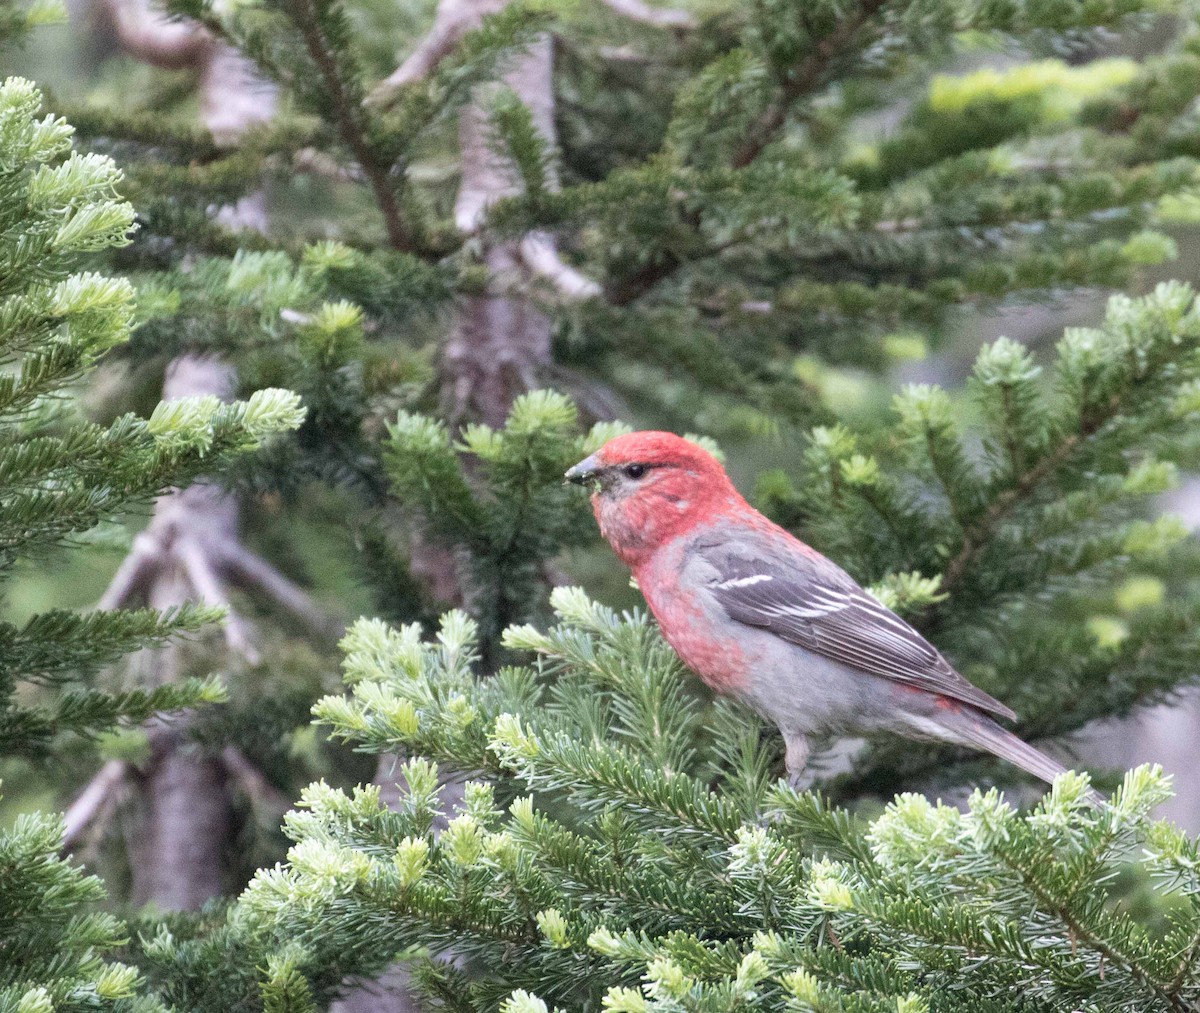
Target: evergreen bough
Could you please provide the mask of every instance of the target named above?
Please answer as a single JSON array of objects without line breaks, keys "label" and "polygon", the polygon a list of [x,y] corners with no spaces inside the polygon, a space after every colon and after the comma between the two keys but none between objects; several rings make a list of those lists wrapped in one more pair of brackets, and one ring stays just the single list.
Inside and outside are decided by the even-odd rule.
[{"label": "evergreen bough", "polygon": [[[1162,228],[1196,219],[1197,128],[1189,106],[1200,82],[1199,43],[1193,29],[1153,60],[1097,59],[1075,67],[1063,57],[1094,52],[1104,31],[1138,27],[1159,8],[1142,0],[994,3],[881,0],[717,4],[687,32],[628,28],[628,66],[613,63],[614,16],[599,5],[502,3],[425,74],[387,89],[378,83],[395,49],[364,26],[396,15],[334,0],[226,7],[201,0],[172,0],[166,6],[245,55],[287,100],[274,122],[225,149],[151,110],[70,110],[88,136],[122,153],[143,223],[143,240],[123,258],[128,267],[169,271],[187,257],[270,250],[304,262],[325,224],[304,214],[275,214],[264,235],[236,235],[214,223],[210,209],[268,189],[281,208],[312,205],[337,222],[337,238],[356,250],[305,290],[358,302],[378,353],[353,355],[364,371],[362,387],[301,368],[288,383],[322,382],[322,430],[342,440],[365,411],[434,410],[446,393],[430,367],[447,324],[428,315],[485,293],[531,302],[552,319],[555,347],[528,380],[583,386],[564,366],[600,380],[671,427],[745,436],[820,421],[838,410],[835,384],[843,369],[879,371],[925,349],[960,307],[993,308],[1009,297],[1052,301],[1067,291],[1131,283],[1139,269],[1173,258],[1176,246]],[[517,192],[492,202],[479,233],[459,229],[441,161],[450,123],[472,101],[486,108],[492,153]],[[185,281],[173,324],[148,330],[138,355],[208,346],[258,357],[228,326],[220,272]],[[494,272],[480,249],[530,232],[555,236],[567,264],[592,280],[583,299],[541,281]],[[556,147],[538,131],[532,110],[508,87],[480,93],[550,28],[561,41],[555,52]],[[1041,57],[1001,70],[940,74],[954,57],[1022,44]],[[886,134],[870,121],[902,96],[906,112]]]},{"label": "evergreen bough", "polygon": [[[144,503],[169,486],[186,483],[279,432],[297,427],[304,415],[294,394],[268,389],[233,404],[200,397],[161,403],[148,419],[125,414],[108,425],[89,424],[73,409],[67,395],[109,349],[129,339],[134,315],[134,289],[128,281],[81,270],[85,255],[125,244],[134,225],[134,210],[115,191],[122,176],[109,157],[71,151],[71,127],[57,115],[41,113],[42,95],[29,81],[13,77],[0,84],[0,441],[0,576],[11,576],[14,568]],[[222,688],[210,679],[192,679],[163,686],[114,692],[97,687],[91,677],[126,654],[199,629],[220,616],[219,610],[187,605],[171,611],[43,612],[20,623],[0,622],[0,756],[43,758],[68,734],[89,736],[151,716],[222,699]],[[0,1009],[6,1013],[67,1013],[104,1010],[125,1013],[163,1008],[136,995],[137,969],[104,958],[128,937],[118,919],[92,910],[105,895],[101,882],[59,855],[64,833],[62,818],[33,812],[0,833]]]},{"label": "evergreen bough", "polygon": [[[378,970],[399,953],[419,957],[418,984],[442,1008],[530,1013],[544,1009],[909,1011],[1110,1009],[1186,1011],[1200,998],[1200,897],[1194,841],[1148,815],[1170,792],[1158,767],[1134,770],[1103,808],[1088,803],[1086,775],[1064,774],[1038,806],[1021,816],[996,789],[972,794],[965,812],[908,793],[868,824],[774,778],[754,724],[725,704],[706,709],[695,701],[678,662],[643,615],[617,615],[570,588],[552,596],[560,623],[547,632],[513,627],[505,642],[540,659],[482,680],[472,673],[478,630],[462,612],[446,615],[434,640],[364,619],[346,636],[346,672],[354,696],[327,698],[316,712],[335,734],[370,750],[407,749],[412,757],[395,770],[408,789],[395,810],[384,807],[374,786],[348,792],[313,784],[285,824],[294,842],[287,866],[260,873],[232,913],[227,932],[272,971],[263,989],[305,986],[305,994],[328,994],[344,973]],[[1135,853],[1164,893],[1178,898],[1165,931],[1111,905],[1114,876]],[[438,763],[475,773],[460,803],[446,808],[440,798]],[[152,957],[183,963],[191,944],[158,940]]]},{"label": "evergreen bough", "polygon": [[[997,788],[973,792],[963,810],[904,792],[873,820],[850,814],[836,799],[892,794],[894,785],[1013,776],[1012,769],[944,748],[881,740],[820,792],[797,793],[782,781],[778,735],[740,707],[706,697],[643,613],[615,613],[573,587],[552,592],[555,626],[511,625],[501,639],[514,664],[483,663],[481,627],[462,610],[445,614],[432,638],[416,626],[361,619],[344,638],[346,694],[323,698],[313,712],[333,736],[371,753],[404,756],[391,774],[405,789],[389,810],[377,785],[346,791],[315,783],[286,820],[288,863],[257,875],[213,938],[159,937],[142,953],[167,1002],[187,993],[204,1008],[228,1008],[252,989],[294,997],[265,1009],[315,1009],[351,973],[375,973],[399,956],[417,961],[417,985],[439,1008],[534,1013],[540,1009],[948,1011],[1148,1010],[1183,1013],[1200,1001],[1200,898],[1196,843],[1150,814],[1171,792],[1160,768],[1133,770],[1102,807],[1088,802],[1089,776],[1067,773],[1032,810],[1020,814]],[[938,387],[913,388],[896,397],[897,425],[869,439],[826,427],[811,434],[803,492],[771,482],[775,502],[848,560],[879,596],[953,647],[954,661],[1023,713],[1023,734],[1070,732],[1086,721],[1178,687],[1195,672],[1192,606],[1142,592],[1120,632],[1078,618],[1109,594],[1124,592],[1130,567],[1156,566],[1180,549],[1178,526],[1146,518],[1145,501],[1171,481],[1169,458],[1194,438],[1200,361],[1200,306],[1189,287],[1170,282],[1141,299],[1114,297],[1102,328],[1068,331],[1046,376],[1019,345],[1003,339],[980,352],[972,382],[979,425],[965,428]],[[404,449],[395,464],[458,524],[479,502],[467,491],[444,429],[410,417],[392,435]],[[528,451],[524,413],[562,407],[536,397],[515,409],[508,432],[473,431],[463,439],[488,463],[508,440]],[[1130,864],[1152,883],[1150,914],[1136,916],[1120,904]],[[460,802],[443,803],[442,771],[470,777]],[[1035,661],[1066,679],[1029,679]],[[225,968],[211,985],[213,957]]]}]

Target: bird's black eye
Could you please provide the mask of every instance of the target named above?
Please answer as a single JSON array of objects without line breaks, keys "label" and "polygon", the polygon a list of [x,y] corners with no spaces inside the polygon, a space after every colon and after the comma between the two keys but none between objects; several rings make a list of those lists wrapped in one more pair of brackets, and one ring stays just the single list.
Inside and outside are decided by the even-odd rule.
[{"label": "bird's black eye", "polygon": [[645,474],[647,469],[646,465],[636,463],[625,466],[623,470],[624,474],[629,478],[634,480],[639,479]]}]

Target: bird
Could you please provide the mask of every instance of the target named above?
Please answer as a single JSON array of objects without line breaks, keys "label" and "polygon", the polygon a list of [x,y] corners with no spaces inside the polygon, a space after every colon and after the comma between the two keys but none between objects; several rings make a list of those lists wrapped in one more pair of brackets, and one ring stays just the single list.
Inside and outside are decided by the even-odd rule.
[{"label": "bird", "polygon": [[1013,710],[969,682],[914,628],[864,589],[842,568],[746,503],[715,456],[697,444],[670,432],[640,431],[619,435],[565,472],[565,481],[592,489],[591,502],[601,533],[632,573],[667,643],[713,692],[740,700],[778,727],[784,740],[788,783],[800,787],[814,736],[887,732],[917,740],[946,742],[991,753],[1050,783],[1066,768],[1000,725],[998,719],[1016,720]]}]

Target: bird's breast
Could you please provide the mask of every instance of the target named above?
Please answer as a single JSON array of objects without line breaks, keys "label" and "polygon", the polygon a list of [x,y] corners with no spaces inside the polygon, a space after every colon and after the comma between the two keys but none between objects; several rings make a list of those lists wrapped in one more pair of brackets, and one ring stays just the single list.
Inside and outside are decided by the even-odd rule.
[{"label": "bird's breast", "polygon": [[717,693],[742,697],[748,683],[751,661],[736,641],[727,634],[728,618],[720,613],[720,604],[703,589],[690,587],[683,580],[683,545],[670,545],[662,548],[634,572],[640,588],[666,640],[689,668]]}]

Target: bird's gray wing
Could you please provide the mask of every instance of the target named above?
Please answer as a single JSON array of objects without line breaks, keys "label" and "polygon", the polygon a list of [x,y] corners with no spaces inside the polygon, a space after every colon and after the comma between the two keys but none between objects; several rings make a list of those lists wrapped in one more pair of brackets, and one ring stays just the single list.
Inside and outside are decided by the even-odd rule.
[{"label": "bird's gray wing", "polygon": [[724,541],[696,547],[714,574],[706,586],[732,620],[767,631],[804,648],[861,671],[965,702],[975,707],[1013,720],[1015,712],[965,680],[915,629],[857,585],[849,576],[825,559],[812,558],[790,564],[777,545],[732,544]]}]

